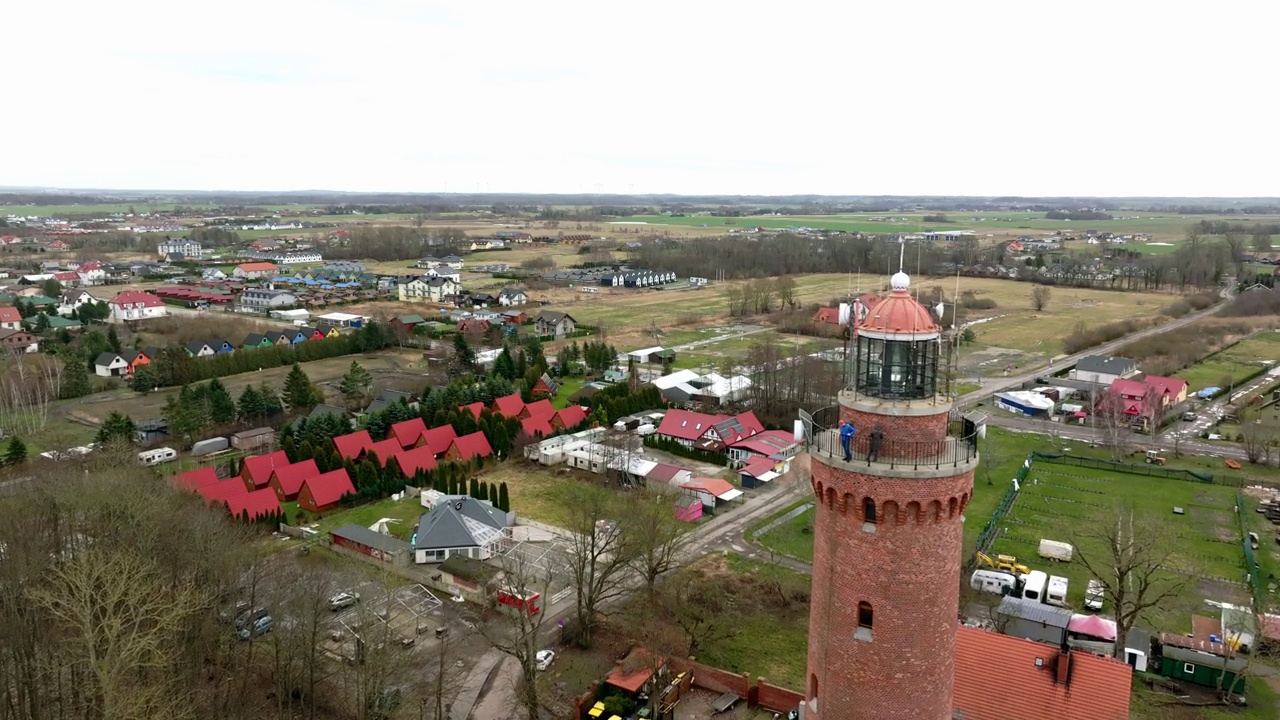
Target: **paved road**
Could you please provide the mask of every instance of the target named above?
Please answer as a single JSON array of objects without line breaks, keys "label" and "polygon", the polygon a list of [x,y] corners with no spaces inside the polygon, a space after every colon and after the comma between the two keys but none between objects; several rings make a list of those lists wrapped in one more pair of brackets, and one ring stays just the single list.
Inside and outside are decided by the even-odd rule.
[{"label": "paved road", "polygon": [[[1031,419],[997,411],[987,416],[987,422],[992,425],[1009,429],[1053,436],[1070,440],[1105,444],[1109,439],[1105,431],[1096,430],[1088,426],[1068,425]],[[1171,451],[1176,447],[1180,453],[1217,457],[1243,459],[1247,456],[1243,449],[1233,444],[1222,444],[1190,439],[1178,439],[1165,435],[1158,435],[1154,440],[1146,433],[1126,432],[1124,440],[1132,447],[1159,448]]]},{"label": "paved road", "polygon": [[[1052,361],[1054,372],[1071,367],[1082,358],[1089,355],[1105,355],[1137,340],[1161,334],[1187,325],[1198,320],[1212,315],[1219,311],[1234,294],[1235,278],[1226,278],[1226,287],[1219,292],[1224,301],[1204,310],[1184,316],[1173,321],[1131,334],[1117,340],[1100,345],[1066,357]],[[962,396],[957,400],[956,405],[962,407],[973,404],[994,393],[1013,387],[1019,387],[1024,383],[1030,382],[1050,369],[1047,363],[1015,375],[984,379],[982,389]]]}]

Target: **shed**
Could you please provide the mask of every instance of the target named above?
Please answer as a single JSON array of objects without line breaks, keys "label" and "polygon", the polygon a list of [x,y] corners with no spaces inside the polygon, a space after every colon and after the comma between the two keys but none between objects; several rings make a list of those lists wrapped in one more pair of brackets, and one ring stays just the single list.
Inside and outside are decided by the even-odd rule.
[{"label": "shed", "polygon": [[1047,605],[1031,600],[1006,595],[1001,601],[999,606],[992,611],[992,616],[998,626],[1003,626],[1003,632],[1008,635],[1046,643],[1059,647],[1066,644],[1068,628],[1074,613],[1070,610]]},{"label": "shed", "polygon": [[727,502],[737,499],[743,495],[742,491],[734,488],[732,484],[724,480],[716,478],[707,478],[703,477],[684,482],[679,487],[694,492],[700,498],[705,508],[714,510],[718,502]]},{"label": "shed", "polygon": [[350,524],[330,531],[330,538],[333,545],[361,553],[385,562],[408,563],[410,545],[389,535],[378,533],[360,525]]},{"label": "shed", "polygon": [[233,448],[257,452],[263,450],[269,450],[274,443],[274,430],[268,426],[234,433],[231,437],[230,443]]},{"label": "shed", "polygon": [[1167,645],[1161,648],[1160,674],[1170,678],[1187,681],[1201,686],[1217,688],[1220,682],[1224,689],[1229,688],[1232,693],[1243,695],[1246,688],[1246,679],[1240,676],[1246,668],[1246,662],[1239,658],[1226,658],[1199,651]]},{"label": "shed", "polygon": [[673,507],[674,515],[676,519],[684,522],[695,522],[702,517],[703,506],[701,500],[697,497],[690,495],[684,495],[676,498]]},{"label": "shed", "polygon": [[776,469],[781,462],[770,458],[757,456],[743,467],[739,474],[742,487],[751,489],[763,486],[780,475]]}]

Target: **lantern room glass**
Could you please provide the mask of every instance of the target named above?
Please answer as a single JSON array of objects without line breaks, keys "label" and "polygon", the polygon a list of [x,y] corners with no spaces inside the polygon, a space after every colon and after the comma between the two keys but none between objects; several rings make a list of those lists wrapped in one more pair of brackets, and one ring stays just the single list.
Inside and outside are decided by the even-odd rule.
[{"label": "lantern room glass", "polygon": [[886,340],[859,335],[855,340],[855,350],[853,354],[852,385],[859,394],[886,399],[930,399],[937,393],[940,344],[937,338],[913,340]]}]

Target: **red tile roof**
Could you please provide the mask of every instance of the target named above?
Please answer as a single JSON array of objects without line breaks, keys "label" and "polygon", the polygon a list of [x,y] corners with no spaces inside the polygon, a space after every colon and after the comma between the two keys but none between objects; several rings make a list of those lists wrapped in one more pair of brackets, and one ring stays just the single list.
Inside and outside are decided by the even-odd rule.
[{"label": "red tile roof", "polygon": [[200,485],[198,493],[209,503],[219,503],[240,495],[248,494],[248,490],[244,481],[238,477]]},{"label": "red tile roof", "polygon": [[466,405],[460,406],[458,410],[470,411],[477,420],[478,420],[484,408],[484,404],[481,402],[476,402]]},{"label": "red tile roof", "polygon": [[164,303],[160,298],[153,294],[140,291],[122,291],[109,301],[109,304],[118,305],[131,304],[146,307],[163,307]]},{"label": "red tile roof", "polygon": [[433,454],[438,455],[443,453],[457,436],[456,432],[452,425],[447,424],[434,428],[428,429],[425,434],[426,446],[432,449]]},{"label": "red tile roof", "polygon": [[668,483],[683,472],[687,472],[686,469],[672,464],[658,462],[646,477],[646,480],[653,479],[661,482]]},{"label": "red tile roof", "polygon": [[1146,375],[1143,379],[1143,383],[1156,389],[1157,392],[1163,395],[1166,394],[1170,397],[1175,397],[1186,391],[1188,384],[1185,380],[1167,377],[1151,375]]},{"label": "red tile roof", "polygon": [[646,649],[638,647],[631,651],[621,664],[612,671],[606,678],[606,683],[632,693],[638,692],[653,675],[655,665],[662,665],[666,663],[661,657],[655,664],[653,654]]},{"label": "red tile roof", "polygon": [[22,319],[20,314],[15,307],[0,307],[0,323],[20,323]]},{"label": "red tile roof", "polygon": [[792,433],[782,430],[774,430],[761,432],[749,438],[732,443],[731,447],[743,449],[768,457],[785,451],[799,444]]},{"label": "red tile roof", "polygon": [[414,446],[426,431],[426,427],[424,421],[419,417],[396,423],[391,426],[388,438],[394,437],[399,443],[402,448],[406,448]]},{"label": "red tile roof", "polygon": [[304,482],[316,507],[322,507],[339,501],[347,493],[355,494],[355,488],[344,467],[333,471],[311,477]]},{"label": "red tile roof", "polygon": [[766,457],[755,457],[742,468],[741,472],[757,478],[768,472],[772,472],[777,462]]},{"label": "red tile roof", "polygon": [[479,457],[490,457],[493,452],[489,443],[483,432],[478,431],[469,435],[458,437],[450,446],[457,449],[460,459],[467,460]]},{"label": "red tile roof", "polygon": [[375,443],[368,449],[368,453],[376,454],[380,466],[385,467],[388,460],[403,451],[403,447],[398,440],[393,437],[389,437],[388,439]]},{"label": "red tile roof", "polygon": [[351,460],[357,458],[364,451],[374,444],[367,430],[360,431],[336,437],[333,440],[340,456],[345,460]]},{"label": "red tile roof", "polygon": [[834,324],[839,325],[839,308],[823,307],[818,309],[814,316],[813,321],[817,323]]},{"label": "red tile roof", "polygon": [[493,410],[509,418],[513,418],[517,416],[524,407],[524,402],[517,392],[507,396],[495,399],[492,406]]},{"label": "red tile roof", "polygon": [[1123,378],[1118,378],[1113,380],[1110,386],[1111,391],[1125,397],[1139,399],[1145,397],[1147,387],[1143,382],[1135,380]]},{"label": "red tile roof", "polygon": [[571,428],[575,427],[587,419],[588,415],[587,409],[577,405],[570,405],[556,413],[556,417],[561,427],[566,428]]},{"label": "red tile roof", "polygon": [[287,466],[290,462],[286,454],[282,449],[268,454],[248,457],[243,461],[242,474],[248,471],[249,478],[257,489],[268,485],[273,468]]},{"label": "red tile roof", "polygon": [[741,440],[764,432],[763,424],[758,420],[753,411],[748,411],[717,423],[717,433],[723,443],[730,444]]},{"label": "red tile roof", "polygon": [[699,438],[719,422],[728,419],[726,415],[711,415],[673,408],[666,413],[657,430],[657,434],[689,440],[695,440]]},{"label": "red tile roof", "polygon": [[314,459],[309,459],[282,467],[276,467],[273,474],[286,497],[291,498],[297,495],[305,481],[320,474]]},{"label": "red tile roof", "polygon": [[244,263],[239,265],[235,268],[245,272],[266,271],[273,271],[277,270],[277,266],[273,263],[269,262],[256,262],[254,263]]},{"label": "red tile roof", "polygon": [[231,515],[238,519],[246,510],[250,520],[275,513],[280,510],[279,500],[274,490],[270,488],[264,488],[249,492],[226,499],[226,505]]},{"label": "red tile roof", "polygon": [[397,456],[397,461],[401,470],[405,477],[412,477],[418,470],[431,471],[438,467],[434,452],[429,444],[416,448],[403,451]]},{"label": "red tile roof", "polygon": [[[1066,684],[1058,682],[1057,664],[1061,662],[1057,648],[1036,642],[959,625],[957,629],[955,659],[954,708],[963,712],[966,720],[1128,720],[1132,674],[1129,666],[1119,661],[1080,651],[1071,651]],[[1000,678],[1000,683],[1009,693],[991,692],[991,678]],[[1041,658],[1043,667],[1036,668],[1035,660]]]},{"label": "red tile roof", "polygon": [[556,411],[549,399],[543,399],[528,404],[524,406],[524,410],[529,417],[544,418],[548,420],[555,415]]},{"label": "red tile roof", "polygon": [[203,485],[219,482],[220,480],[214,468],[210,467],[203,467],[182,473],[178,477],[178,482],[182,487],[196,492]]},{"label": "red tile roof", "polygon": [[710,493],[717,498],[736,490],[732,484],[722,479],[714,478],[698,477],[680,484],[682,488],[699,490],[703,490]]},{"label": "red tile roof", "polygon": [[529,417],[521,420],[522,431],[530,438],[540,436],[544,438],[553,436],[555,432],[548,418],[542,417]]}]

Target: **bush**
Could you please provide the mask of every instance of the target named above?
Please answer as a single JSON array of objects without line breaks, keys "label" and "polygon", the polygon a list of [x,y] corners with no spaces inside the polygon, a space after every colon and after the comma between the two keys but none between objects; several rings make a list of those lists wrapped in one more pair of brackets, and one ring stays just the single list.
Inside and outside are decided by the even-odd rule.
[{"label": "bush", "polygon": [[990,298],[975,298],[966,298],[961,301],[962,307],[966,309],[982,310],[993,309],[997,307],[996,301]]},{"label": "bush", "polygon": [[1274,290],[1268,291],[1249,291],[1238,296],[1219,313],[1222,317],[1245,317],[1280,314],[1280,292]]},{"label": "bush", "polygon": [[678,456],[722,466],[727,466],[729,462],[728,456],[721,454],[716,454],[688,447],[672,440],[653,435],[645,436],[644,441],[645,446],[665,451]]},{"label": "bush", "polygon": [[1134,320],[1123,320],[1110,323],[1093,328],[1079,327],[1065,338],[1063,342],[1063,351],[1067,354],[1073,354],[1123,337],[1137,330],[1139,326]]},{"label": "bush", "polygon": [[1170,317],[1176,318],[1181,317],[1191,312],[1204,309],[1212,305],[1217,299],[1210,293],[1202,293],[1177,300],[1162,310],[1162,313]]}]

